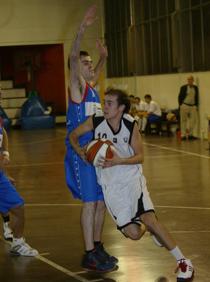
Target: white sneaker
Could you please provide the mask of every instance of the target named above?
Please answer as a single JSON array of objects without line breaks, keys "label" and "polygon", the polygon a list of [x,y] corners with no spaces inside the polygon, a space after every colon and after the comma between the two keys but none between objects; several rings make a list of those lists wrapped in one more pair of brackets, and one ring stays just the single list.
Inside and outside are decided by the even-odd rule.
[{"label": "white sneaker", "polygon": [[37,250],[32,248],[27,244],[23,238],[19,238],[21,239],[17,239],[13,240],[11,247],[10,252],[12,255],[15,255],[20,256],[18,255],[25,256],[31,256],[29,257],[37,256],[39,254]]},{"label": "white sneaker", "polygon": [[13,234],[11,228],[10,229],[9,224],[10,223],[6,222],[4,223],[3,224],[3,235],[5,240],[12,241],[13,239]]},{"label": "white sneaker", "polygon": [[159,247],[163,247],[163,245],[157,238],[154,234],[150,233],[151,236],[155,244]]},{"label": "white sneaker", "polygon": [[188,259],[182,259],[178,261],[177,266],[176,272],[178,272],[177,277],[177,282],[192,281],[194,276],[194,269],[192,264],[190,260]]}]

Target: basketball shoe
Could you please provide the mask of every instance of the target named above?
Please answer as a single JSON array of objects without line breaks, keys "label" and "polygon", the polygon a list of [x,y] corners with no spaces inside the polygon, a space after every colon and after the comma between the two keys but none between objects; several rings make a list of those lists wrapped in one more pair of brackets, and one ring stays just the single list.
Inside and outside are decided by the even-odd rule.
[{"label": "basketball shoe", "polygon": [[178,261],[176,271],[174,272],[177,272],[177,282],[179,282],[192,281],[194,276],[194,269],[192,264],[190,260],[188,259],[182,259]]},{"label": "basketball shoe", "polygon": [[118,263],[118,259],[116,257],[112,256],[109,254],[108,253],[104,248],[103,243],[99,243],[101,244],[95,244],[95,249],[98,254],[101,258],[103,260],[106,262],[106,261],[110,262],[109,261],[115,264]]},{"label": "basketball shoe", "polygon": [[10,252],[12,255],[21,256],[26,256],[33,257],[38,255],[38,251],[37,250],[32,248],[26,243],[24,238],[19,238],[21,239],[13,239],[13,241],[11,247]]},{"label": "basketball shoe", "polygon": [[11,228],[10,229],[9,224],[8,222],[4,222],[3,225],[3,233],[4,239],[8,241],[12,241],[13,239],[13,234]]},{"label": "basketball shoe", "polygon": [[84,269],[99,272],[110,272],[116,269],[116,264],[110,261],[104,261],[101,257],[97,252],[98,251],[94,250],[93,251],[86,253],[83,257],[81,265]]}]

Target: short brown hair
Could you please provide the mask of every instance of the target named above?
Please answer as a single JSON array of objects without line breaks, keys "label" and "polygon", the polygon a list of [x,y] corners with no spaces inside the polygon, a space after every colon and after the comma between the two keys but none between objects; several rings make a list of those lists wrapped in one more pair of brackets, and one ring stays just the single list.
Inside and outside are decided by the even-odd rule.
[{"label": "short brown hair", "polygon": [[129,113],[131,103],[130,105],[130,99],[127,93],[124,91],[120,89],[110,88],[108,88],[105,93],[105,95],[115,96],[117,97],[117,101],[119,106],[122,105],[124,105],[125,106],[124,113]]}]

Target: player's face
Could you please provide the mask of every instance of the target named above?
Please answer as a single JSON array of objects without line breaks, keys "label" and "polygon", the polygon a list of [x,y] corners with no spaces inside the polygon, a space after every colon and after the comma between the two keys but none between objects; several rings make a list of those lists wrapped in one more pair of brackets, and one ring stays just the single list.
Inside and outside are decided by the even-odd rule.
[{"label": "player's face", "polygon": [[81,56],[80,59],[80,70],[83,77],[86,81],[90,81],[92,80],[94,76],[94,72],[93,63],[90,56]]},{"label": "player's face", "polygon": [[104,115],[105,119],[109,120],[110,119],[114,119],[119,117],[123,114],[124,106],[122,105],[118,106],[117,96],[106,95],[105,97],[104,104]]}]

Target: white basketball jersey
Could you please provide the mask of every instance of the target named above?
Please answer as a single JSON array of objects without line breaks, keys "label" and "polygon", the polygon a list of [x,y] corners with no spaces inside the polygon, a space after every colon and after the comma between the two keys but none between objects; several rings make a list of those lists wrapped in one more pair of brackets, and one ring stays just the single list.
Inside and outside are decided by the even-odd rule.
[{"label": "white basketball jersey", "polygon": [[[114,132],[112,128],[103,116],[93,116],[94,132],[94,138],[99,139],[101,138],[110,140],[114,145],[120,157],[124,157],[127,158],[133,156],[134,154],[132,147],[130,145],[132,135],[135,122],[135,120],[129,115],[125,113],[122,117],[120,125],[118,132]],[[129,183],[133,179],[139,177],[140,172],[142,172],[142,168],[140,164],[134,165],[118,165],[108,168],[96,168],[97,176],[99,184],[104,185],[117,184],[124,183],[122,184]]]}]

